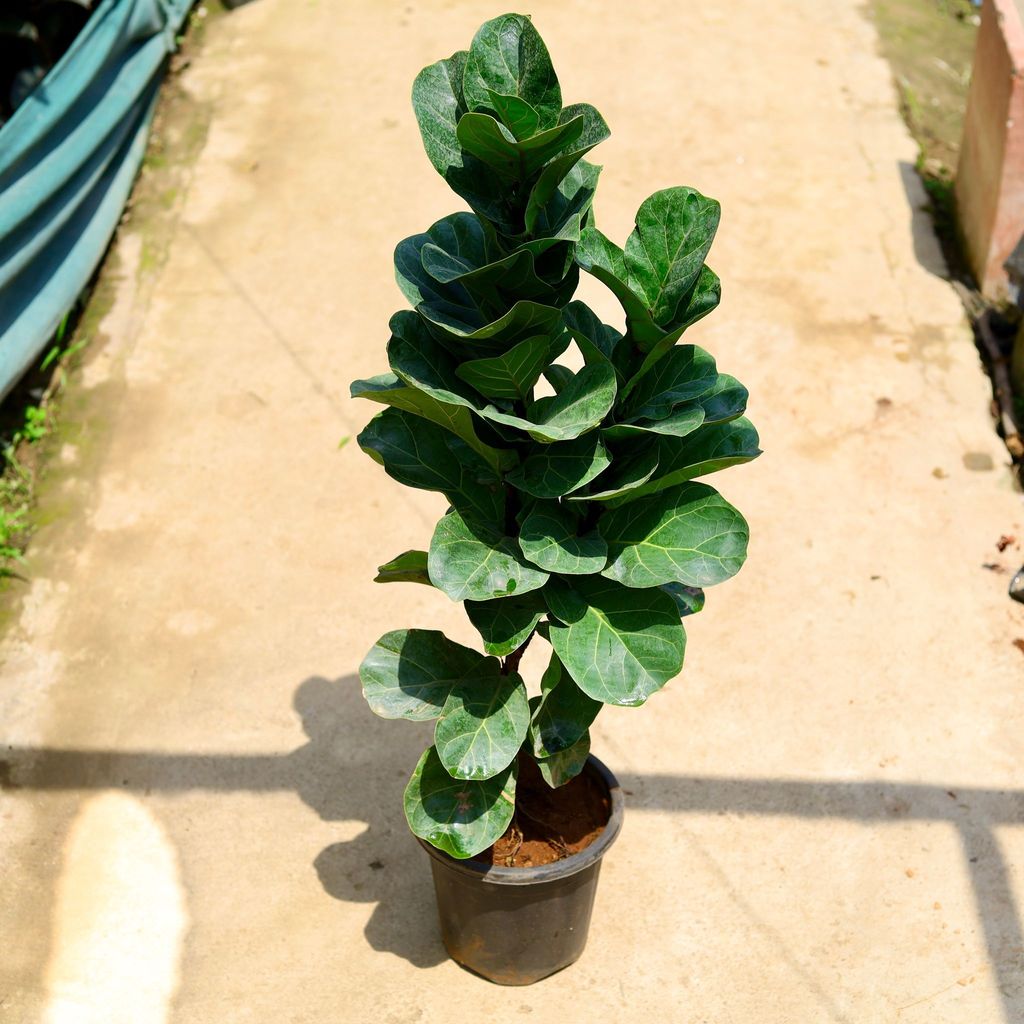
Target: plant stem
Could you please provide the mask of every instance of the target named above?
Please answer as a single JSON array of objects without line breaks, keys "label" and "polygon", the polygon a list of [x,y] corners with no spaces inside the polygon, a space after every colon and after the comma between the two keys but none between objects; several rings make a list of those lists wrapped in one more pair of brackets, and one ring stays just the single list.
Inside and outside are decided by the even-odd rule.
[{"label": "plant stem", "polygon": [[533,631],[519,647],[504,659],[501,669],[501,675],[507,675],[517,670],[520,662],[524,653],[536,631]]}]

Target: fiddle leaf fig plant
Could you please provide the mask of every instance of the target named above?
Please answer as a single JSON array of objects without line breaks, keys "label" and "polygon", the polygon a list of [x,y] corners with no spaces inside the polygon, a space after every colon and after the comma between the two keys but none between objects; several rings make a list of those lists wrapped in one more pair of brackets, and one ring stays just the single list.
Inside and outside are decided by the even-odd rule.
[{"label": "fiddle leaf fig plant", "polygon": [[[533,758],[548,785],[559,788],[582,770],[590,749],[589,728],[604,705],[639,706],[681,671],[686,641],[683,619],[704,607],[704,588],[734,576],[747,556],[748,526],[739,512],[701,477],[758,456],[758,435],[744,414],[748,392],[702,349],[679,339],[720,301],[720,281],[705,262],[719,222],[719,204],[689,187],[665,188],[640,204],[634,230],[621,248],[595,227],[592,203],[600,169],[584,157],[610,133],[601,115],[589,104],[566,105],[545,45],[529,17],[510,13],[483,24],[468,49],[423,69],[413,84],[413,104],[429,161],[473,212],[456,212],[399,243],[394,253],[397,284],[413,308],[392,316],[387,354],[391,372],[352,384],[352,395],[385,405],[361,433],[358,444],[400,484],[440,492],[449,503],[425,549],[404,551],[380,566],[377,581],[426,584],[463,605],[481,640],[482,653],[456,643],[433,629],[389,631],[374,645],[360,667],[365,698],[382,717],[435,722],[434,741],[417,764],[405,793],[405,812],[413,833],[456,858],[474,857],[503,835],[514,815],[519,764]],[[608,287],[624,309],[623,329],[604,324],[585,304],[572,298],[582,268]],[[538,634],[552,649],[537,695],[530,698],[518,670],[524,649]]]}]

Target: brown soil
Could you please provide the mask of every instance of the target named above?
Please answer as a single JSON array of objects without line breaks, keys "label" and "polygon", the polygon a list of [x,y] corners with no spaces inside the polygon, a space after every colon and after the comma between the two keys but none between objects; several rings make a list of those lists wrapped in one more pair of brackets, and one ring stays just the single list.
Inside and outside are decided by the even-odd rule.
[{"label": "brown soil", "polygon": [[507,832],[494,844],[475,858],[502,867],[532,867],[552,863],[583,850],[603,832],[610,815],[610,801],[607,791],[598,778],[585,771],[566,784],[556,789],[548,788],[532,758],[520,757],[516,796],[516,810]]}]

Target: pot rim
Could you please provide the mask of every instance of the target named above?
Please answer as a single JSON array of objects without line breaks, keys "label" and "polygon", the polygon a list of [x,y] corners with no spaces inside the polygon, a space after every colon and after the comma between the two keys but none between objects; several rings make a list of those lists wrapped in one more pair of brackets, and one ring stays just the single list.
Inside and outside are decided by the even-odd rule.
[{"label": "pot rim", "polygon": [[596,864],[616,839],[621,829],[625,803],[622,790],[614,774],[592,753],[587,759],[584,769],[597,775],[605,784],[609,792],[610,812],[607,824],[596,840],[579,852],[550,864],[531,867],[499,867],[470,859],[460,860],[433,846],[420,837],[414,837],[431,857],[444,864],[447,868],[485,883],[503,885],[530,885],[564,879]]}]

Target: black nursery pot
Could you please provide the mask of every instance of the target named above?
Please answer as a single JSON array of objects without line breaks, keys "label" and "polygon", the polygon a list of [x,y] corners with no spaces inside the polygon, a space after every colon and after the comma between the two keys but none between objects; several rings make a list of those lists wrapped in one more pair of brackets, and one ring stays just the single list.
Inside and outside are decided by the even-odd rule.
[{"label": "black nursery pot", "polygon": [[623,794],[612,772],[592,755],[583,770],[602,782],[609,794],[610,818],[599,838],[578,853],[554,863],[537,867],[504,868],[456,859],[420,839],[431,860],[443,942],[452,959],[482,977],[502,985],[530,985],[577,961],[585,947],[602,858],[621,830],[624,808]]}]

